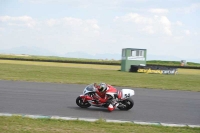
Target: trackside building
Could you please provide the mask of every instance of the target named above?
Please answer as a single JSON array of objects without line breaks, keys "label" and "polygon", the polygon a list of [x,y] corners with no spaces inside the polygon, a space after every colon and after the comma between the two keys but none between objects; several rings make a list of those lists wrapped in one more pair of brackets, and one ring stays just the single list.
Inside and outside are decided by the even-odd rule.
[{"label": "trackside building", "polygon": [[131,65],[146,66],[146,59],[147,51],[146,49],[130,48],[125,48],[123,49],[122,50],[121,68],[121,71],[125,71],[129,72],[131,68]]}]

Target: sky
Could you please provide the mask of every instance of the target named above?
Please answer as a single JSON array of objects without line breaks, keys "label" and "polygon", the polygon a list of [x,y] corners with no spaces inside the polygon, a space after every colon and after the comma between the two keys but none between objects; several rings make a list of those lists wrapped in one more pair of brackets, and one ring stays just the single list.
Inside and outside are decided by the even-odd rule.
[{"label": "sky", "polygon": [[44,51],[49,51],[58,55],[63,55],[70,52],[82,52],[93,55],[98,54],[117,54],[121,55],[121,50],[124,48],[136,48],[147,49],[147,55],[154,55],[154,57],[171,57],[183,59],[190,61],[194,59],[200,62],[200,0],[0,0],[0,50],[5,50],[25,46],[25,47],[42,49]]}]

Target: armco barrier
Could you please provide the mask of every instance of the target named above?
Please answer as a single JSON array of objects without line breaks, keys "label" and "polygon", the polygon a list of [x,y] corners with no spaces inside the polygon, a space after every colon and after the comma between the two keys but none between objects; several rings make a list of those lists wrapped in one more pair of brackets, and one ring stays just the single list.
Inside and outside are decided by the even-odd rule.
[{"label": "armco barrier", "polygon": [[83,61],[69,60],[54,60],[48,59],[50,60],[46,59],[34,59],[20,58],[4,58],[0,57],[1,60],[16,60],[25,61],[29,61],[44,62],[49,62],[64,63],[69,63],[84,64],[91,64],[106,65],[120,65],[120,63],[114,62],[110,62],[108,61],[109,62],[103,61],[105,62],[101,61],[103,62],[96,62],[90,61],[92,62],[88,61]]}]

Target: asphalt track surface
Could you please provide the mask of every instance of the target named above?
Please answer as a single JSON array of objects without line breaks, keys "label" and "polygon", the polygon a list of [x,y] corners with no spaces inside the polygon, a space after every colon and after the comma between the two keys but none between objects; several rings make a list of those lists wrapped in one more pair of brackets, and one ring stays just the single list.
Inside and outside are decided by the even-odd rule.
[{"label": "asphalt track surface", "polygon": [[[132,97],[135,103],[134,107],[128,111],[122,111],[117,109],[112,112],[108,112],[106,108],[91,107],[86,109],[79,108],[76,104],[75,99],[81,94],[83,90],[86,85],[67,84],[45,83],[26,82],[18,81],[8,81],[0,80],[0,113],[30,114],[38,115],[63,116],[67,116],[85,118],[100,118],[120,120],[137,121],[154,122],[158,122],[180,124],[191,124],[200,125],[200,92],[178,91],[150,89],[144,89],[134,88],[136,95]],[[122,89],[122,87],[117,87],[118,89]]]}]

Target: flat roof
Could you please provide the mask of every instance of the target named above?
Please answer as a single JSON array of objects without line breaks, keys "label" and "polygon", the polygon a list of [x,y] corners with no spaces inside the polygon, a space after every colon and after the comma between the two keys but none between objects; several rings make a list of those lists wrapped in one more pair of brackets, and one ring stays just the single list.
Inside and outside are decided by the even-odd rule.
[{"label": "flat roof", "polygon": [[147,49],[137,48],[122,48],[124,49],[137,50],[145,50]]}]

